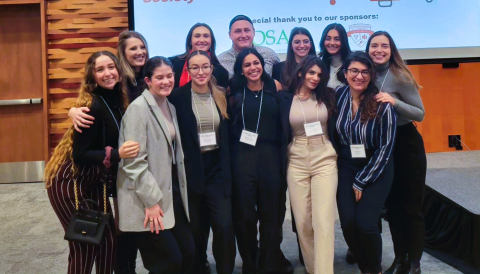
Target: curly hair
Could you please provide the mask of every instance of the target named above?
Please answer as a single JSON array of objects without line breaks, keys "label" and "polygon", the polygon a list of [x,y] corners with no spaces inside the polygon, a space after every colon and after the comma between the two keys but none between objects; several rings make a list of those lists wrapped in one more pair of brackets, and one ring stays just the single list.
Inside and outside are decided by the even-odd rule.
[{"label": "curly hair", "polygon": [[[85,72],[81,84],[76,102],[74,107],[90,107],[93,100],[92,92],[98,87],[94,77],[95,63],[98,57],[103,56],[107,56],[113,60],[120,77],[120,91],[117,98],[120,103],[123,113],[128,106],[128,99],[125,88],[125,79],[122,77],[123,73],[118,61],[114,54],[108,51],[100,51],[92,54],[88,59],[85,66]],[[51,186],[53,180],[62,164],[69,160],[73,162],[72,149],[74,134],[74,128],[72,124],[66,132],[55,149],[52,156],[46,166],[44,174],[44,180],[47,188]],[[74,166],[72,163],[72,167],[74,170]]]}]

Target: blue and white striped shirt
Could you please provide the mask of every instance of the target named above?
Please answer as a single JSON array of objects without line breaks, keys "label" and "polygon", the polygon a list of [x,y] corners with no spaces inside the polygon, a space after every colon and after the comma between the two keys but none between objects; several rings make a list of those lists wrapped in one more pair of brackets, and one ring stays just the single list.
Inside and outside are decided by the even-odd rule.
[{"label": "blue and white striped shirt", "polygon": [[366,150],[374,152],[365,167],[357,173],[354,187],[359,190],[362,191],[367,184],[373,182],[379,178],[393,151],[393,147],[396,134],[396,115],[393,107],[387,103],[380,105],[377,112],[377,118],[369,120],[365,122],[361,122],[361,111],[360,107],[352,120],[352,113],[350,87],[346,86],[338,89],[336,93],[338,114],[335,124],[336,133],[339,135],[340,145],[348,146],[351,144],[363,144]]}]

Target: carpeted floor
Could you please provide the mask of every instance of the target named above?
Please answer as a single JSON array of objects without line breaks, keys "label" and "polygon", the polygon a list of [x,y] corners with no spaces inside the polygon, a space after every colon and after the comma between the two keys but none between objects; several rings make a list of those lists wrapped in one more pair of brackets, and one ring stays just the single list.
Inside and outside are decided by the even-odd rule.
[{"label": "carpeted floor", "polygon": [[[66,272],[68,249],[67,243],[63,238],[64,233],[56,216],[51,207],[43,184],[0,184],[0,274],[7,273],[38,273],[53,274]],[[428,155],[429,165],[427,180],[429,185],[445,185],[447,193],[455,192],[461,202],[465,202],[465,206],[470,206],[469,200],[471,200],[472,209],[478,210],[478,200],[479,194],[471,191],[461,191],[461,188],[480,184],[479,177],[480,151],[470,152],[437,153]],[[291,261],[295,268],[295,273],[305,273],[298,260],[298,252],[295,236],[292,232],[289,210],[284,225],[284,240],[282,244],[282,248],[287,258]],[[335,267],[335,273],[341,274],[354,273],[360,273],[355,265],[346,264],[345,257],[347,247],[344,241],[338,220],[336,226]],[[421,261],[423,273],[452,274],[461,272],[425,253]],[[388,224],[383,221],[383,268],[387,269],[393,260],[393,249]],[[241,258],[237,254],[235,273],[241,273]],[[215,263],[211,251],[211,244],[208,251],[209,260],[215,273]],[[148,272],[142,268],[140,256],[138,262],[137,273],[143,274]]]}]

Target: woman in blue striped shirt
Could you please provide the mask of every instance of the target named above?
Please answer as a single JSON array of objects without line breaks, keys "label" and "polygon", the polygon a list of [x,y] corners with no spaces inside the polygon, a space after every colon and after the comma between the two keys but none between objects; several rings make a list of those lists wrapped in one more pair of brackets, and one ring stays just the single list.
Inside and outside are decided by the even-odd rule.
[{"label": "woman in blue striped shirt", "polygon": [[393,162],[391,158],[396,132],[396,117],[393,107],[387,103],[377,103],[374,97],[378,93],[378,89],[375,85],[375,72],[373,63],[367,54],[363,52],[355,52],[348,56],[342,66],[348,85],[339,89],[336,93],[337,111],[333,136],[338,155],[339,180],[337,194],[337,201],[342,229],[346,241],[355,258],[362,273],[381,273],[382,240],[378,225],[380,214],[391,187],[393,176]]}]

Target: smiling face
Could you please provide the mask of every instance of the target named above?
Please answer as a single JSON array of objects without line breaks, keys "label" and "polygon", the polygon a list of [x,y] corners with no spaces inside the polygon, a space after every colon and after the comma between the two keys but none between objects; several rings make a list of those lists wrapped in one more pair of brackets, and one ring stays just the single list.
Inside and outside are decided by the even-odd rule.
[{"label": "smiling face", "polygon": [[174,76],[172,68],[166,64],[162,64],[162,65],[156,68],[155,69],[150,79],[147,77],[145,77],[145,81],[148,86],[151,93],[161,98],[165,98],[165,97],[169,96],[174,86]]},{"label": "smiling face", "polygon": [[204,51],[208,52],[210,49],[212,41],[211,38],[211,34],[208,28],[201,26],[195,28],[192,33],[191,43],[193,52],[194,51]]},{"label": "smiling face", "polygon": [[111,58],[105,55],[101,55],[95,60],[94,73],[94,79],[98,86],[110,90],[112,90],[117,82],[119,81],[119,74],[114,62]]},{"label": "smiling face", "polygon": [[311,46],[311,42],[308,36],[303,34],[297,34],[293,37],[292,44],[292,48],[294,53],[298,60],[304,57],[309,53]]},{"label": "smiling face", "polygon": [[303,83],[303,87],[309,90],[313,90],[316,89],[321,80],[321,74],[322,72],[319,66],[315,65],[312,66],[312,67],[308,69]]},{"label": "smiling face", "polygon": [[371,78],[371,73],[368,69],[368,68],[365,64],[358,62],[354,61],[348,66],[348,70],[345,72],[345,76],[350,87],[352,89],[360,93],[366,90]]},{"label": "smiling face", "polygon": [[144,43],[138,38],[133,37],[128,39],[127,39],[125,43],[125,56],[127,60],[131,67],[136,68],[141,68],[145,63],[147,54],[147,50]]},{"label": "smiling face", "polygon": [[207,85],[210,80],[213,69],[210,60],[206,56],[202,55],[195,55],[189,59],[188,64],[188,71],[192,79],[192,82],[197,86],[201,87]]},{"label": "smiling face", "polygon": [[327,35],[325,39],[324,45],[329,54],[334,55],[339,54],[340,52],[341,46],[341,42],[339,32],[335,29],[331,29],[327,34]]},{"label": "smiling face", "polygon": [[368,51],[371,58],[375,64],[376,65],[381,65],[386,63],[390,60],[391,54],[391,49],[389,39],[384,35],[379,35],[371,39],[370,45]]},{"label": "smiling face", "polygon": [[245,20],[239,20],[232,24],[229,34],[230,39],[232,40],[233,46],[238,52],[245,48],[251,48],[253,45],[253,40],[255,35],[255,31],[252,24]]},{"label": "smiling face", "polygon": [[263,72],[263,68],[261,63],[258,57],[251,53],[247,55],[243,61],[242,68],[243,75],[245,76],[248,82],[256,82],[260,80]]}]

